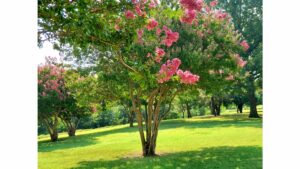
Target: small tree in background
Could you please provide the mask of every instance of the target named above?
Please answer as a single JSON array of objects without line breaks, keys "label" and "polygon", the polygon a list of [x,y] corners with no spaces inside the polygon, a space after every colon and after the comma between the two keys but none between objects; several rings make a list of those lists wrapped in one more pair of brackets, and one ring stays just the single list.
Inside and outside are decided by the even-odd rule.
[{"label": "small tree in background", "polygon": [[58,131],[57,131],[59,116],[62,111],[64,106],[64,102],[66,98],[66,92],[63,77],[64,69],[56,64],[54,59],[48,56],[46,63],[42,65],[39,65],[38,70],[38,118],[46,127],[50,135],[51,141],[57,141],[58,137]]}]

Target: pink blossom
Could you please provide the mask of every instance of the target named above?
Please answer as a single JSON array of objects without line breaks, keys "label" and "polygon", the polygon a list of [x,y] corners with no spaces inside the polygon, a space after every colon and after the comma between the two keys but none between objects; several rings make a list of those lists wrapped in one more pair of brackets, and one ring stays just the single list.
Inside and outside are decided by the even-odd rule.
[{"label": "pink blossom", "polygon": [[203,0],[181,0],[179,1],[181,5],[181,6],[187,9],[191,10],[195,10],[200,11],[203,5]]},{"label": "pink blossom", "polygon": [[198,31],[196,32],[198,36],[198,37],[203,38],[204,37],[204,33],[202,31]]},{"label": "pink blossom", "polygon": [[213,7],[215,7],[218,3],[218,1],[216,0],[214,0],[210,2],[210,6]]},{"label": "pink blossom", "polygon": [[184,84],[194,84],[198,81],[200,77],[197,75],[192,74],[190,71],[187,71],[183,72],[180,68],[177,72],[177,74],[180,78],[180,82]]},{"label": "pink blossom", "polygon": [[243,68],[247,63],[247,61],[245,61],[241,58],[238,58],[238,59],[237,63],[239,67]]},{"label": "pink blossom", "polygon": [[125,12],[125,17],[128,19],[134,19],[135,17],[134,13],[132,11],[128,10],[126,11]]},{"label": "pink blossom", "polygon": [[168,27],[164,25],[163,28],[164,31],[168,31],[170,29]]},{"label": "pink blossom", "polygon": [[132,0],[132,3],[135,4],[137,3],[137,0]]},{"label": "pink blossom", "polygon": [[162,59],[161,57],[157,55],[155,58],[155,61],[158,63],[160,63]]},{"label": "pink blossom", "polygon": [[144,29],[141,29],[137,30],[138,39],[138,43],[141,44],[143,43],[143,39],[142,38],[144,31]]},{"label": "pink blossom", "polygon": [[163,83],[169,81],[174,74],[176,74],[176,72],[181,63],[181,60],[177,58],[175,58],[171,61],[169,60],[164,64],[162,65],[157,76],[159,78],[157,79],[159,83]]},{"label": "pink blossom", "polygon": [[[141,10],[141,8],[140,4],[136,4],[135,6],[135,10],[138,15],[141,16],[146,16],[146,12]],[[142,6],[142,8],[143,8],[143,7]]]},{"label": "pink blossom", "polygon": [[47,64],[38,67],[39,73],[39,75],[38,84],[42,85],[44,87],[43,89],[44,91],[40,94],[43,96],[45,96],[47,91],[54,91],[58,94],[59,100],[61,96],[62,98],[62,92],[61,94],[60,88],[62,88],[64,84],[64,82],[62,81],[64,69],[55,65],[52,64],[56,62],[50,62],[54,60],[51,58],[49,58],[46,63]]},{"label": "pink blossom", "polygon": [[155,61],[159,63],[160,63],[160,62],[162,58],[165,54],[165,51],[163,49],[156,47],[155,53],[156,53]]},{"label": "pink blossom", "polygon": [[155,52],[157,56],[161,57],[165,55],[165,51],[161,48],[156,47],[156,48]]},{"label": "pink blossom", "polygon": [[138,29],[137,31],[138,39],[141,39],[143,35],[144,31],[143,29]]},{"label": "pink blossom", "polygon": [[158,22],[154,19],[152,18],[148,20],[148,24],[146,26],[147,29],[150,30],[154,29],[158,24]]},{"label": "pink blossom", "polygon": [[206,6],[205,9],[208,14],[211,10],[209,6]]},{"label": "pink blossom", "polygon": [[175,42],[179,39],[179,33],[177,32],[171,32],[173,31],[165,26],[162,28],[165,30],[166,36],[165,40],[163,41],[167,47],[169,47]]},{"label": "pink blossom", "polygon": [[149,8],[151,9],[156,7],[157,6],[157,2],[156,2],[153,0],[151,0],[149,4]]},{"label": "pink blossom", "polygon": [[186,9],[185,12],[184,16],[180,18],[180,21],[185,23],[192,24],[193,21],[196,17],[196,12],[197,11],[193,10]]},{"label": "pink blossom", "polygon": [[157,28],[156,31],[156,35],[159,36],[160,35],[162,30],[159,28]]},{"label": "pink blossom", "polygon": [[146,57],[148,58],[151,57],[151,53],[147,53]]},{"label": "pink blossom", "polygon": [[236,60],[237,65],[242,68],[246,65],[247,61],[245,61],[241,58],[239,54],[236,54],[232,57]]},{"label": "pink blossom", "polygon": [[220,20],[226,19],[225,18],[229,15],[225,12],[220,11],[222,10],[216,10],[215,13],[215,17]]},{"label": "pink blossom", "polygon": [[119,25],[117,24],[115,24],[114,29],[117,31],[121,30],[120,29]]},{"label": "pink blossom", "polygon": [[248,50],[250,46],[248,45],[247,41],[243,40],[240,44],[244,49],[246,52]]}]

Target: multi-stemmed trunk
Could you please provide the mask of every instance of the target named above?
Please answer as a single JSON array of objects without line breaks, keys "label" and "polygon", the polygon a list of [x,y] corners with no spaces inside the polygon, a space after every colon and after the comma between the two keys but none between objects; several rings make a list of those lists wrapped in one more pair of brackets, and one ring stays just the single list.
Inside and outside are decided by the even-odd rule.
[{"label": "multi-stemmed trunk", "polygon": [[68,133],[69,137],[75,136],[76,130],[76,128],[72,127],[73,128],[68,128]]},{"label": "multi-stemmed trunk", "polygon": [[[132,83],[130,83],[130,94],[132,101],[133,108],[136,113],[136,118],[143,151],[143,156],[147,157],[148,156],[155,156],[156,151],[156,144],[158,133],[159,125],[161,121],[167,114],[170,111],[171,103],[174,98],[176,94],[173,95],[170,100],[168,105],[169,105],[168,109],[162,114],[160,114],[161,106],[162,103],[167,101],[166,97],[169,90],[170,89],[166,86],[160,86],[152,91],[147,97],[148,97],[147,102],[147,108],[145,112],[145,118],[143,118],[141,107],[142,106],[140,98],[141,94],[141,90],[139,89],[135,94],[133,90],[135,88],[134,87]],[[144,130],[144,124],[145,126],[145,133]],[[145,122],[143,125],[143,121]]]},{"label": "multi-stemmed trunk", "polygon": [[58,134],[57,130],[52,133],[50,133],[50,138],[52,142],[54,142],[58,140]]},{"label": "multi-stemmed trunk", "polygon": [[64,123],[67,128],[69,137],[71,137],[75,136],[78,125],[80,121],[80,118],[74,117],[70,117],[66,118],[62,117],[60,118],[62,119]]},{"label": "multi-stemmed trunk", "polygon": [[51,141],[54,142],[58,140],[58,132],[57,128],[58,124],[58,115],[56,114],[55,113],[53,117],[45,118],[43,118],[43,121],[49,133]]}]

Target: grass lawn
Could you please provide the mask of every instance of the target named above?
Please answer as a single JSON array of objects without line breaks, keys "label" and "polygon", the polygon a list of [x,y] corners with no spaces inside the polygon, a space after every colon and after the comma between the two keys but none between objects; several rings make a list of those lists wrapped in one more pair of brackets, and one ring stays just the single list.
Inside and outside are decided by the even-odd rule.
[{"label": "grass lawn", "polygon": [[[76,131],[77,136],[72,138],[68,138],[66,133],[59,133],[59,142],[53,143],[49,142],[49,135],[42,135],[38,137],[38,167],[41,169],[58,169],[62,168],[85,169],[95,168],[108,169],[138,169],[142,168],[149,169],[159,169],[163,168],[174,169],[257,169],[262,168],[262,119],[248,119],[249,110],[245,110],[244,114],[235,114],[236,110],[230,110],[222,113],[222,116],[217,118],[209,116],[201,117],[195,117],[191,119],[180,119],[163,121],[159,131],[156,150],[159,156],[150,158],[145,158],[141,157],[141,147],[140,140],[137,128],[129,128],[128,125],[122,125],[95,129],[81,130]],[[261,115],[262,106],[257,107]]]}]

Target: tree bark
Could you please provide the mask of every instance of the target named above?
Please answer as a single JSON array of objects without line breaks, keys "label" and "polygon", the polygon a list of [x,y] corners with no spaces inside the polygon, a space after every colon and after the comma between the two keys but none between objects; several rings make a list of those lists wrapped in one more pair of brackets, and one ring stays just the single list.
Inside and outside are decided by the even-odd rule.
[{"label": "tree bark", "polygon": [[[133,89],[133,84],[130,84],[130,94],[132,101],[133,109],[136,113],[137,120],[140,137],[142,146],[142,152],[144,157],[155,156],[156,143],[158,134],[158,130],[160,121],[161,120],[159,116],[161,104],[165,101],[166,94],[168,89],[166,86],[161,86],[156,89],[153,90],[148,96],[147,103],[148,105],[146,109],[147,109],[146,117],[144,118],[143,117],[141,109],[142,104],[140,99],[141,93],[140,95],[141,89],[137,89],[136,95],[134,95]],[[143,121],[144,119],[145,121],[146,128],[145,131],[146,131],[144,134]]]},{"label": "tree bark", "polygon": [[56,142],[58,139],[58,132],[56,131],[57,132],[50,133],[50,137],[52,142]]},{"label": "tree bark", "polygon": [[211,113],[215,116],[220,116],[220,112],[221,108],[220,110],[221,106],[221,102],[220,99],[214,96],[212,96],[211,99]]},{"label": "tree bark", "polygon": [[189,118],[193,117],[192,116],[190,110],[191,107],[190,106],[188,103],[189,102],[186,102],[187,116]]},{"label": "tree bark", "polygon": [[221,109],[221,105],[218,101],[218,104],[216,106],[216,112],[217,116],[220,116],[220,111],[221,111],[220,107]]},{"label": "tree bark", "polygon": [[256,105],[257,107],[257,101],[255,96],[255,92],[254,79],[252,75],[250,75],[248,79],[248,96],[250,107],[250,111],[249,118],[260,118],[259,114],[258,116]]},{"label": "tree bark", "polygon": [[54,117],[53,121],[51,121],[53,120],[49,121],[46,119],[44,119],[44,123],[46,124],[48,131],[49,132],[51,141],[54,142],[58,140],[58,133],[57,129],[58,121],[58,116],[56,115],[54,115]]},{"label": "tree bark", "polygon": [[135,127],[133,126],[134,118],[134,111],[132,110],[130,110],[129,117],[129,122],[130,126],[129,124],[130,127]]},{"label": "tree bark", "polygon": [[243,113],[243,104],[238,104],[237,107],[237,112],[239,113]]},{"label": "tree bark", "polygon": [[68,133],[69,137],[75,136],[76,130],[76,128],[75,127],[72,127],[68,128]]},{"label": "tree bark", "polygon": [[72,116],[73,117],[62,117],[64,116],[60,117],[62,120],[62,121],[67,128],[67,130],[69,137],[71,137],[75,136],[76,131],[80,120],[80,118]]}]

